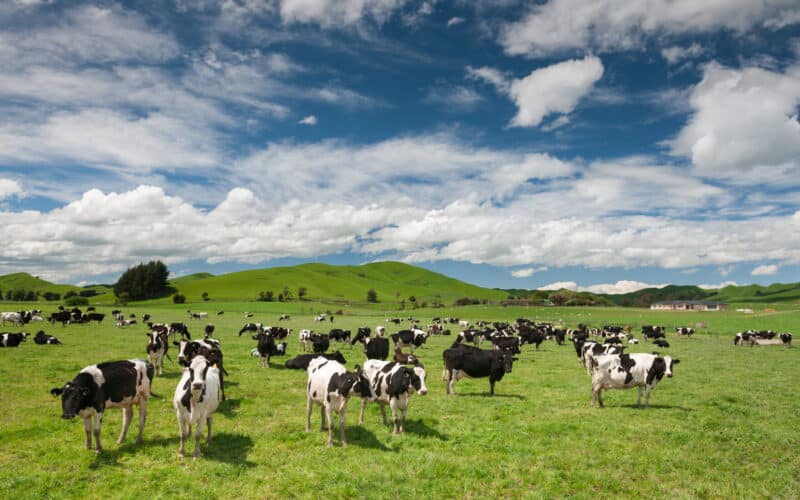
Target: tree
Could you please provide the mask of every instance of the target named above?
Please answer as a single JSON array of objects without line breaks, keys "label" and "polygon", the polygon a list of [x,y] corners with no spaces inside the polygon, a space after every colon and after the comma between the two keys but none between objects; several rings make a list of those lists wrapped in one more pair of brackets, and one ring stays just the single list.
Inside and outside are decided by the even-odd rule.
[{"label": "tree", "polygon": [[283,299],[287,301],[291,300],[291,291],[288,286],[285,285],[282,290]]},{"label": "tree", "polygon": [[367,302],[374,303],[378,303],[377,292],[373,289],[372,288],[368,290],[367,295]]},{"label": "tree", "polygon": [[65,300],[65,305],[71,307],[80,306],[84,306],[90,304],[87,298],[79,296],[80,295],[75,295]]},{"label": "tree", "polygon": [[160,261],[151,261],[146,264],[139,264],[128,269],[122,274],[113,288],[114,292],[118,298],[121,293],[128,292],[130,300],[145,300],[162,296],[169,291],[167,279],[169,272],[165,264]]},{"label": "tree", "polygon": [[129,294],[126,292],[122,292],[117,296],[117,300],[119,304],[124,306],[127,305],[127,304],[130,299]]},{"label": "tree", "polygon": [[307,294],[307,288],[305,287],[299,287],[297,291],[298,298],[302,301]]},{"label": "tree", "polygon": [[74,296],[79,295],[73,290],[69,290],[64,294],[64,298],[67,299]]},{"label": "tree", "polygon": [[261,291],[257,300],[260,301],[269,302],[273,302],[274,300],[274,292],[272,291]]},{"label": "tree", "polygon": [[185,303],[186,299],[186,297],[179,293],[177,293],[172,296],[173,303],[177,304],[181,304]]},{"label": "tree", "polygon": [[61,295],[58,293],[48,291],[43,293],[43,297],[48,301],[57,301],[61,299]]},{"label": "tree", "polygon": [[210,300],[208,292],[203,292],[202,295],[202,300],[204,301],[208,301]]}]

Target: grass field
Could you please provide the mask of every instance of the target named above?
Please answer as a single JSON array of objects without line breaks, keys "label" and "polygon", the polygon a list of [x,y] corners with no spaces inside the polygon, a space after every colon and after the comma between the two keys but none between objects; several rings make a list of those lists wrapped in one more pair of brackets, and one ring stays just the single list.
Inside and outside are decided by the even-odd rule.
[{"label": "grass field", "polygon": [[[783,347],[733,348],[732,334],[747,327],[797,331],[800,311],[750,315],[734,313],[657,313],[638,309],[524,308],[474,307],[412,313],[426,322],[432,315],[452,315],[471,320],[529,318],[598,326],[606,323],[631,324],[635,332],[642,323],[681,325],[707,323],[693,338],[668,337],[672,347],[665,351],[681,360],[672,379],[664,379],[653,393],[650,410],[636,409],[636,390],[608,392],[604,410],[590,408],[590,381],[571,348],[546,341],[539,352],[526,348],[512,371],[497,386],[497,396],[488,397],[488,379],[459,381],[456,398],[444,396],[441,354],[453,337],[432,337],[419,353],[428,370],[429,395],[412,398],[405,434],[395,437],[381,423],[377,406],[369,406],[364,426],[357,426],[358,401],[351,401],[346,430],[350,447],[325,448],[326,434],[319,432],[319,410],[312,413],[312,432],[304,433],[306,372],[282,369],[284,358],[276,358],[272,369],[262,369],[249,352],[256,343],[247,336],[237,337],[244,311],[256,311],[253,320],[276,325],[278,312],[292,313],[291,328],[315,328],[311,315],[330,306],[317,304],[209,303],[203,305],[128,307],[126,313],[150,313],[156,321],[186,320],[186,308],[209,311],[225,353],[227,401],[223,402],[214,419],[215,439],[198,461],[177,459],[178,429],[171,399],[181,371],[166,360],[166,375],[155,379],[143,446],[134,445],[136,419],[124,445],[114,444],[121,425],[121,411],[111,409],[104,418],[103,435],[106,451],[101,455],[85,450],[82,423],[62,421],[60,403],[48,390],[70,380],[86,364],[145,356],[145,327],[116,328],[112,324],[45,327],[65,343],[61,346],[37,346],[30,340],[17,349],[0,349],[0,464],[0,497],[7,498],[76,497],[342,497],[399,498],[506,497],[629,497],[796,498],[800,489],[800,403],[796,392],[800,375],[800,349]],[[382,324],[389,313],[359,308],[337,318],[333,326],[349,328]],[[349,367],[364,360],[362,350],[343,348]],[[199,336],[204,322],[189,322],[193,336]],[[289,343],[291,356],[300,350],[295,332]],[[638,345],[632,351],[651,352],[651,345]],[[219,306],[226,310],[223,316],[214,315]]]}]

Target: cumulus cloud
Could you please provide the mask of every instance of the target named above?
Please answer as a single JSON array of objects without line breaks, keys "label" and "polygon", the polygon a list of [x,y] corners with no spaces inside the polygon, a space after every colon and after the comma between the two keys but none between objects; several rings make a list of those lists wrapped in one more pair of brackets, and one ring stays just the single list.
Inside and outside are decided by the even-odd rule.
[{"label": "cumulus cloud", "polygon": [[542,272],[547,270],[547,267],[541,267],[537,268],[529,267],[530,268],[525,268],[512,271],[511,275],[516,278],[526,278],[531,276],[538,272]]},{"label": "cumulus cloud", "polygon": [[598,57],[588,56],[583,59],[569,60],[534,70],[526,78],[509,80],[498,70],[485,67],[479,68],[467,67],[467,77],[488,82],[495,86],[499,92],[506,94],[513,100],[518,109],[517,115],[510,122],[511,127],[538,127],[547,116],[555,114],[559,116],[546,128],[551,129],[567,124],[567,115],[573,111],[579,102],[602,76],[605,69]]},{"label": "cumulus cloud", "polygon": [[303,125],[308,125],[312,126],[317,124],[317,119],[315,115],[310,115],[303,118],[296,123]]},{"label": "cumulus cloud", "polygon": [[779,265],[770,264],[772,265],[762,265],[758,266],[751,271],[751,276],[766,276],[773,275],[777,273],[779,269]]},{"label": "cumulus cloud", "polygon": [[387,20],[392,14],[406,4],[406,0],[373,0],[369,1],[361,0],[280,0],[280,15],[285,23],[314,23],[326,28],[347,26],[356,24],[366,18],[381,24]]},{"label": "cumulus cloud", "polygon": [[24,195],[24,192],[18,182],[12,179],[0,178],[0,200],[14,196],[18,197]]},{"label": "cumulus cloud", "polygon": [[690,103],[693,113],[688,122],[671,144],[673,154],[690,157],[694,166],[705,173],[725,175],[727,171],[747,170],[759,167],[778,167],[797,160],[800,155],[800,124],[797,117],[797,108],[800,103],[800,67],[791,67],[784,73],[755,68],[729,69],[715,63],[706,65],[702,81],[693,88]]},{"label": "cumulus cloud", "polygon": [[521,20],[506,24],[501,31],[499,40],[507,54],[540,57],[579,49],[599,51],[613,51],[637,49],[643,45],[646,37],[706,33],[721,29],[743,33],[763,23],[778,29],[781,21],[791,23],[800,21],[796,14],[796,2],[792,0],[732,0],[721,2],[698,2],[694,0],[656,0],[645,2],[630,2],[626,0],[600,0],[588,2],[581,0],[551,0],[528,10]]},{"label": "cumulus cloud", "polygon": [[740,286],[736,281],[726,281],[716,284],[703,284],[697,285],[699,288],[707,290],[714,290],[724,288],[728,286]]},{"label": "cumulus cloud", "polygon": [[578,287],[577,283],[573,281],[564,281],[560,282],[556,282],[548,284],[538,288],[538,290],[549,291],[555,291],[563,289],[577,291]]},{"label": "cumulus cloud", "polygon": [[688,59],[694,59],[706,53],[708,51],[696,42],[687,47],[677,46],[668,47],[661,49],[661,55],[669,64],[673,65]]},{"label": "cumulus cloud", "polygon": [[540,290],[554,290],[566,289],[581,292],[589,292],[599,294],[603,294],[614,295],[630,293],[647,288],[662,288],[668,284],[661,284],[655,285],[637,281],[621,280],[614,283],[598,284],[587,286],[579,286],[575,281],[557,282],[553,283],[537,288]]}]

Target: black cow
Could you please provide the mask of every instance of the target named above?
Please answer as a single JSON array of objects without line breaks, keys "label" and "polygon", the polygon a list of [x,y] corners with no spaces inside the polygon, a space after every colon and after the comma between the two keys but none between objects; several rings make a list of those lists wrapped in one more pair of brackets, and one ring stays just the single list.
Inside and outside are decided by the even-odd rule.
[{"label": "black cow", "polygon": [[18,347],[20,343],[26,340],[28,334],[24,332],[19,333],[4,333],[0,334],[0,347]]},{"label": "black cow", "polygon": [[253,339],[258,341],[257,350],[260,356],[262,366],[270,367],[270,360],[271,356],[281,356],[286,354],[287,343],[284,342],[276,344],[274,337],[270,333],[262,332],[252,337]]},{"label": "black cow", "polygon": [[368,359],[373,359],[386,360],[389,355],[389,340],[384,338],[368,338],[364,339],[365,349],[365,354]]},{"label": "black cow", "polygon": [[541,331],[537,329],[527,326],[523,326],[525,327],[521,327],[518,335],[521,340],[521,344],[531,344],[535,345],[537,352],[539,349],[539,347],[545,339],[545,334]]},{"label": "black cow", "polygon": [[321,356],[327,359],[336,361],[343,364],[347,364],[343,356],[338,350],[333,353],[319,354],[302,354],[286,361],[285,364],[286,368],[293,369],[307,369],[310,362],[313,359]]},{"label": "black cow", "polygon": [[653,341],[653,344],[663,348],[668,348],[671,346],[670,345],[666,340],[662,339],[657,339]]},{"label": "black cow", "polygon": [[204,331],[204,338],[208,338],[212,337],[215,330],[215,326],[210,323],[205,326]]},{"label": "black cow", "polygon": [[788,332],[780,333],[779,337],[784,345],[788,347],[789,346],[791,346],[792,340],[792,334]]},{"label": "black cow", "polygon": [[662,326],[644,325],[642,327],[642,334],[646,340],[651,339],[665,338],[665,327]]},{"label": "black cow", "polygon": [[266,327],[265,330],[269,332],[276,340],[282,340],[286,339],[289,335],[291,331],[290,329],[281,327]]},{"label": "black cow", "polygon": [[355,336],[351,340],[351,345],[353,345],[357,342],[362,342],[363,344],[365,339],[370,337],[371,331],[369,327],[359,327]]},{"label": "black cow", "polygon": [[263,327],[264,326],[260,323],[247,323],[240,329],[239,334],[240,337],[244,332],[258,332],[262,331]]},{"label": "black cow", "polygon": [[133,416],[133,405],[139,405],[139,429],[136,444],[141,444],[146,417],[147,402],[151,394],[150,389],[154,374],[154,365],[142,360],[132,360],[108,362],[84,367],[73,380],[62,387],[54,388],[50,391],[52,395],[62,397],[62,418],[69,419],[79,416],[83,419],[86,436],[86,447],[91,450],[93,433],[98,454],[103,451],[100,438],[102,419],[105,409],[119,407],[123,408],[123,426],[117,442],[123,443]]},{"label": "black cow", "polygon": [[520,350],[521,340],[519,337],[492,337],[492,342],[494,349],[499,350],[510,350],[514,354],[520,354]]},{"label": "black cow", "polygon": [[327,334],[312,334],[311,339],[313,347],[313,352],[316,354],[321,354],[327,352],[330,346],[330,340]]},{"label": "black cow", "polygon": [[39,345],[56,344],[62,344],[57,338],[53,336],[47,335],[43,331],[39,330],[34,338],[34,342]]},{"label": "black cow", "polygon": [[92,313],[88,313],[81,318],[86,322],[92,321],[96,321],[99,325],[103,320],[106,314],[93,312]]},{"label": "black cow", "polygon": [[51,314],[48,320],[53,326],[57,322],[61,322],[63,327],[64,326],[71,321],[71,314],[67,311],[59,311]]},{"label": "black cow", "polygon": [[447,394],[455,395],[454,385],[457,380],[465,376],[473,378],[490,377],[490,395],[494,395],[494,388],[495,382],[502,380],[504,375],[511,372],[513,363],[516,359],[509,350],[486,350],[462,344],[455,346],[443,351],[443,357],[445,368],[444,376]]},{"label": "black cow", "polygon": [[346,342],[350,340],[351,334],[351,330],[335,329],[331,329],[328,334],[331,341],[342,342]]}]

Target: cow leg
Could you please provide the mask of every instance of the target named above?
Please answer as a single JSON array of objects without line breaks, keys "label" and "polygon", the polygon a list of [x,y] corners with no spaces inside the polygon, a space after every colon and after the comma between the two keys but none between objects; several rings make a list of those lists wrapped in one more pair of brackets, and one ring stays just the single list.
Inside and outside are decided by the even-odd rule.
[{"label": "cow leg", "polygon": [[362,397],[361,404],[361,408],[359,416],[358,425],[362,425],[364,419],[365,411],[367,404],[367,399],[363,398]]},{"label": "cow leg", "polygon": [[184,458],[185,448],[185,443],[188,438],[190,434],[190,427],[185,419],[182,418],[180,410],[176,410],[179,426],[180,437],[180,441],[179,454],[180,458]]},{"label": "cow leg", "polygon": [[129,405],[122,408],[123,417],[122,428],[117,443],[120,444],[124,441],[133,416],[133,411],[132,406]]},{"label": "cow leg", "polygon": [[[209,415],[206,420],[207,424],[207,430],[206,445],[210,445],[212,438],[212,415]],[[198,428],[199,426],[201,424],[198,424]]]},{"label": "cow leg", "polygon": [[643,387],[639,385],[638,390],[637,407],[641,408],[641,399],[643,391]]},{"label": "cow leg", "polygon": [[323,431],[327,430],[326,425],[326,417],[329,426],[333,424],[331,422],[330,420],[331,416],[330,412],[326,413],[326,409],[324,403],[323,406],[319,409],[321,409],[321,429],[319,430]]},{"label": "cow leg", "polygon": [[[324,413],[323,418],[323,423],[327,416],[328,428],[328,437],[327,446],[330,447],[332,446],[332,436],[333,432],[332,417],[332,409],[330,404],[323,404],[323,411]],[[341,414],[340,416],[340,424],[341,422]],[[323,426],[323,430],[325,430],[324,425]]]},{"label": "cow leg", "polygon": [[91,416],[83,418],[83,421],[85,430],[86,440],[86,448],[91,450],[92,446],[92,417]]},{"label": "cow leg", "polygon": [[407,406],[403,408],[401,408],[400,425],[399,431],[400,433],[404,433],[404,424],[406,416],[407,410]]},{"label": "cow leg", "polygon": [[347,401],[348,400],[344,399],[341,404],[338,413],[339,426],[340,436],[340,440],[343,448],[347,446],[345,432],[345,426],[347,405]]},{"label": "cow leg", "polygon": [[195,438],[195,447],[193,455],[193,458],[196,459],[200,457],[200,442],[202,430],[202,422],[197,422],[195,428],[194,436]]},{"label": "cow leg", "polygon": [[95,449],[96,453],[100,453],[103,451],[100,439],[101,428],[102,424],[102,419],[103,413],[96,413],[93,418],[94,420],[94,427],[93,432],[95,440],[96,447]]},{"label": "cow leg", "polygon": [[495,380],[490,378],[490,395],[494,396],[494,390]]},{"label": "cow leg", "polygon": [[397,416],[398,410],[398,398],[392,397],[389,402],[390,407],[392,415],[393,430],[392,432],[393,436],[398,434],[398,414]]},{"label": "cow leg", "polygon": [[141,445],[143,436],[143,431],[146,421],[148,398],[146,395],[140,395],[139,410],[139,429],[136,441],[136,445]]},{"label": "cow leg", "polygon": [[649,401],[651,392],[653,388],[653,386],[651,385],[647,385],[646,390],[646,395],[645,400],[646,398],[646,402],[645,404],[646,408],[649,408]]},{"label": "cow leg", "polygon": [[[379,404],[382,416],[383,422],[384,425],[388,425],[388,422],[385,409],[385,402],[379,402]],[[394,417],[394,410],[392,410],[393,415]]]},{"label": "cow leg", "polygon": [[220,377],[220,384],[221,400],[225,402],[226,398],[224,388],[224,377],[223,370],[220,366],[219,379]]},{"label": "cow leg", "polygon": [[311,421],[311,415],[313,407],[313,401],[312,399],[309,395],[307,398],[307,420],[305,429],[305,433],[310,431]]}]

